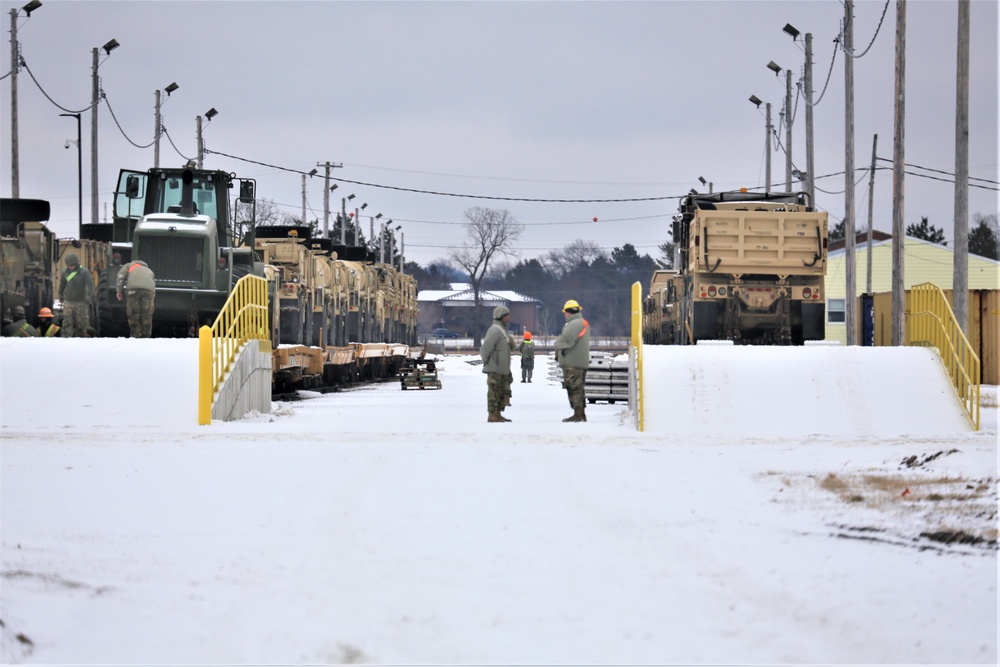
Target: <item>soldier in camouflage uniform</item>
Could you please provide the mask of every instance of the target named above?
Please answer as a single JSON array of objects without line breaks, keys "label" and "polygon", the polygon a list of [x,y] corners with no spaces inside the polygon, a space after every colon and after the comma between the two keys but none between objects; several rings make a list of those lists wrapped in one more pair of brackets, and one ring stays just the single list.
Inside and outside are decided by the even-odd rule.
[{"label": "soldier in camouflage uniform", "polygon": [[66,257],[66,267],[61,274],[59,292],[64,311],[62,337],[86,337],[89,325],[90,305],[93,301],[94,291],[94,283],[90,272],[87,268],[80,265],[78,256],[74,253],[68,253]]},{"label": "soldier in camouflage uniform", "polygon": [[522,342],[519,347],[521,358],[520,364],[521,366],[522,383],[528,382],[532,382],[534,363],[535,350],[532,335],[529,331],[525,331]]},{"label": "soldier in camouflage uniform", "polygon": [[493,321],[483,341],[480,352],[483,363],[483,373],[488,374],[488,422],[510,422],[500,414],[505,406],[509,405],[512,377],[510,366],[511,362],[511,355],[514,345],[512,337],[506,332],[510,317],[509,309],[504,306],[497,306],[493,312]]},{"label": "soldier in camouflage uniform", "polygon": [[589,341],[589,323],[583,318],[580,305],[574,300],[568,300],[563,310],[566,320],[563,331],[554,344],[556,359],[563,371],[564,377],[563,386],[567,390],[570,404],[574,411],[573,415],[562,420],[566,422],[586,422],[585,407],[586,402],[585,391],[586,374],[590,364]]},{"label": "soldier in camouflage uniform", "polygon": [[155,275],[145,262],[137,260],[124,265],[120,270],[117,277],[117,300],[122,300],[124,292],[127,299],[126,304],[126,309],[131,335],[136,338],[151,338],[152,320],[154,308],[155,282]]},{"label": "soldier in camouflage uniform", "polygon": [[23,306],[16,306],[13,310],[13,316],[14,320],[3,328],[2,335],[6,337],[33,337],[37,336],[37,332],[35,328],[26,321],[26,314]]}]

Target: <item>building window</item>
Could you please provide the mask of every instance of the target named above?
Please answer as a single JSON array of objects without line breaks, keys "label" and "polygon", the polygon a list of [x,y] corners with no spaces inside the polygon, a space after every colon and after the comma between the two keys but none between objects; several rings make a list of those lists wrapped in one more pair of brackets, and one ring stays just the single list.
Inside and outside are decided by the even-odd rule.
[{"label": "building window", "polygon": [[845,299],[836,299],[830,298],[827,303],[828,322],[833,323],[845,323]]}]

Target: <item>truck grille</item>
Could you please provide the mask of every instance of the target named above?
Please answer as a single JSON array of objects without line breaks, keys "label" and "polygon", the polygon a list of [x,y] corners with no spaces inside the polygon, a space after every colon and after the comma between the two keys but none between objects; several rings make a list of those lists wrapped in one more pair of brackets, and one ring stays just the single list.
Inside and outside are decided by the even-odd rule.
[{"label": "truck grille", "polygon": [[202,281],[204,261],[203,238],[163,237],[143,238],[141,246],[142,260],[146,262],[154,273],[158,283],[165,282],[193,285],[200,285]]}]

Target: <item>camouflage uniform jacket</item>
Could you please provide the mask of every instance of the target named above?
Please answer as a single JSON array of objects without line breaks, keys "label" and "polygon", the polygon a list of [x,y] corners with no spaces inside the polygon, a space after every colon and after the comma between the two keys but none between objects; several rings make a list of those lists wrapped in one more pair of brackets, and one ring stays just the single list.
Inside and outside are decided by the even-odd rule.
[{"label": "camouflage uniform jacket", "polygon": [[583,318],[582,313],[575,313],[568,318],[561,334],[554,344],[556,356],[559,366],[565,368],[577,368],[586,370],[590,364],[589,341],[590,336],[589,329],[589,323]]},{"label": "camouflage uniform jacket", "polygon": [[94,291],[94,283],[90,271],[81,265],[76,270],[72,270],[68,267],[64,269],[61,275],[59,290],[61,300],[65,302],[73,302],[92,303]]},{"label": "camouflage uniform jacket", "polygon": [[155,275],[145,262],[137,260],[123,266],[119,272],[117,278],[117,292],[120,296],[126,289],[133,290],[146,290],[151,292],[155,292]]},{"label": "camouflage uniform jacket", "polygon": [[485,337],[480,350],[480,355],[483,361],[483,373],[493,373],[506,375],[511,373],[511,355],[512,345],[507,333],[506,327],[498,320],[494,320]]}]

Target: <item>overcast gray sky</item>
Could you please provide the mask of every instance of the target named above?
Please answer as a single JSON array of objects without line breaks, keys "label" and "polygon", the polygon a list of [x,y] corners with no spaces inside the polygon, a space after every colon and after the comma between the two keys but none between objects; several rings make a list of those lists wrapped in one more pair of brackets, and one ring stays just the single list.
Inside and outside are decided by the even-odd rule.
[{"label": "overcast gray sky", "polygon": [[[301,215],[301,175],[324,161],[344,165],[331,175],[367,185],[341,183],[330,199],[334,210],[347,193],[403,227],[407,258],[424,264],[446,255],[464,239],[463,212],[474,205],[508,209],[527,227],[518,247],[522,258],[538,256],[581,238],[609,249],[629,242],[655,258],[681,195],[709,180],[717,190],[764,186],[765,117],[748,99],[752,93],[772,105],[777,126],[786,83],[765,67],[772,60],[799,77],[805,60],[802,45],[781,31],[786,22],[814,36],[814,69],[815,107],[816,173],[838,175],[818,181],[817,206],[831,213],[831,225],[844,216],[844,54],[833,55],[844,12],[841,1],[447,2],[45,1],[42,7],[17,23],[22,56],[39,83],[57,104],[74,111],[90,105],[92,49],[115,37],[122,45],[99,65],[103,90],[123,130],[136,145],[152,143],[155,91],[176,80],[180,87],[161,107],[165,127],[183,156],[196,155],[195,117],[213,107],[220,112],[204,129],[206,148],[274,167],[208,154],[204,165],[258,179],[258,196],[276,201],[284,212]],[[957,2],[947,0],[907,2],[906,163],[954,172]],[[48,101],[23,68],[19,75],[20,196],[52,201],[52,227],[62,236],[77,235],[77,171],[74,121]],[[879,0],[855,2],[855,48],[866,55],[855,59],[856,166],[869,166],[873,135],[878,134],[878,156],[892,159],[895,3]],[[974,0],[971,7],[970,176],[992,189],[970,188],[969,213],[997,213],[997,1]],[[109,211],[119,168],[151,168],[154,149],[133,147],[102,103],[99,112],[100,212]],[[951,238],[955,188],[947,182],[907,175],[904,220],[915,223],[924,215]],[[1,194],[11,195],[10,77],[0,82]],[[891,171],[878,171],[874,196],[876,229],[892,230]],[[805,171],[805,103],[795,105],[792,150],[796,167]],[[84,115],[84,219],[90,219],[90,113]],[[314,176],[307,186],[309,218],[323,218],[323,181]],[[857,225],[867,225],[868,179],[857,186]],[[785,159],[779,148],[773,155],[772,182],[784,188]],[[184,160],[164,137],[160,164],[180,166]],[[543,203],[516,199],[605,200],[650,199],[642,202]],[[508,201],[427,194],[408,190],[513,198]],[[9,32],[10,10],[26,3],[0,2]],[[2,49],[1,71],[10,69],[9,47]]]}]

